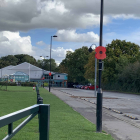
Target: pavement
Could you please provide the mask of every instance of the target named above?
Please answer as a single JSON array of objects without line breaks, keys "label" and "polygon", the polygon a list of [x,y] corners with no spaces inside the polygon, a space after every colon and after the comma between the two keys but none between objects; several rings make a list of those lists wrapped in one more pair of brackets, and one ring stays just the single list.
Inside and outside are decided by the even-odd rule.
[{"label": "pavement", "polygon": [[[103,92],[103,100],[102,121],[102,126],[103,130],[112,135],[112,137],[116,140],[140,140],[140,108],[139,110],[140,105],[139,100],[140,102],[140,96],[138,95],[125,94],[121,93],[111,92]],[[77,89],[63,88],[51,88],[51,93],[55,95],[62,100],[67,104],[73,108],[73,110],[77,111],[78,112],[92,123],[96,124],[96,98],[94,95],[94,91]]]}]

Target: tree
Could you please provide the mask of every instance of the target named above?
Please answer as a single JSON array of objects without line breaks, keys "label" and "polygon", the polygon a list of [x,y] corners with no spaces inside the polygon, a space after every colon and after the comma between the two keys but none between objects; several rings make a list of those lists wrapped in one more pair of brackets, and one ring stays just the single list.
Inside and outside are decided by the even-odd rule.
[{"label": "tree", "polygon": [[67,60],[65,59],[63,60],[62,61],[58,67],[58,72],[63,73],[68,73]]},{"label": "tree", "polygon": [[9,61],[3,61],[1,58],[0,60],[0,69],[10,65]]},{"label": "tree", "polygon": [[66,57],[60,64],[59,69],[60,67],[60,72],[67,72],[68,76],[68,81],[71,82],[77,82],[82,84],[82,83],[84,84],[86,80],[84,76],[85,71],[84,67],[86,64],[88,60],[89,53],[88,51],[88,47],[82,46],[84,47],[75,50],[75,52],[67,52]]},{"label": "tree", "polygon": [[139,87],[140,83],[140,62],[136,61],[138,62],[132,63],[128,64],[130,65],[125,66],[124,71],[123,69],[122,73],[119,74],[117,79],[119,84],[120,84],[121,89],[125,91],[127,91],[140,92],[140,85]]},{"label": "tree", "polygon": [[[92,51],[92,53],[90,53],[87,64],[84,66],[85,70],[84,77],[91,82],[92,81],[94,81],[95,75],[95,51]],[[92,84],[93,84],[93,83],[92,82]]]},{"label": "tree", "polygon": [[1,57],[1,60],[5,62],[7,61],[9,65],[16,65],[18,61],[18,60],[15,56],[11,55],[9,55],[7,56]]},{"label": "tree", "polygon": [[[41,60],[38,60],[37,63],[39,67],[45,70],[49,71],[50,69],[50,59],[45,59]],[[51,71],[56,72],[58,66],[57,65],[54,59],[51,59]]]},{"label": "tree", "polygon": [[32,56],[25,54],[17,54],[19,55],[14,55],[18,60],[17,64],[20,64],[24,62],[27,62],[33,65],[34,65],[38,66],[37,65],[36,59]]},{"label": "tree", "polygon": [[128,63],[133,63],[137,61],[137,59],[139,52],[140,47],[139,46],[135,44],[130,42],[126,42],[125,40],[121,40],[123,41],[116,39],[118,40],[114,40],[110,43],[112,44],[107,44],[106,49],[106,54],[107,56],[105,60],[104,61],[104,65],[105,69],[104,69],[102,77],[102,81],[105,83],[111,82],[111,83],[115,81],[119,72],[118,69],[118,65],[122,66],[119,64],[121,60],[120,61],[120,56],[122,60],[124,58],[126,59],[127,57],[128,62],[127,62],[125,60],[123,64],[124,65],[127,65],[125,64],[124,64],[125,62],[127,63],[130,62]]}]

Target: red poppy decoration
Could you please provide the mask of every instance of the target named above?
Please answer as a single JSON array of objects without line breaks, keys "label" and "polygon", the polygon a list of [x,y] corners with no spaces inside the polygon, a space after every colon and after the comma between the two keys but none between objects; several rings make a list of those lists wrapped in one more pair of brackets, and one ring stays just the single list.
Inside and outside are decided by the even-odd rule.
[{"label": "red poppy decoration", "polygon": [[102,46],[98,46],[95,50],[96,53],[95,56],[97,59],[105,59],[106,57],[106,48]]},{"label": "red poppy decoration", "polygon": [[49,76],[51,76],[51,72],[50,71]]},{"label": "red poppy decoration", "polygon": [[45,79],[43,76],[43,81]]}]

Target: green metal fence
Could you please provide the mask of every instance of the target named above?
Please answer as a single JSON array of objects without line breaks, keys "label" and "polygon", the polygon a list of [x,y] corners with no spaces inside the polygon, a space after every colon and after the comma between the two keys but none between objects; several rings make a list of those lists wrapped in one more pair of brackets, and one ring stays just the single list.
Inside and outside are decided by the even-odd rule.
[{"label": "green metal fence", "polygon": [[[0,128],[4,126],[8,125],[8,135],[2,140],[9,140],[21,129],[32,119],[38,114],[39,122],[39,140],[49,140],[49,130],[50,114],[50,105],[46,104],[43,104],[43,100],[40,96],[39,91],[39,89],[36,90],[38,95],[37,96],[37,103],[39,104],[36,104],[27,108],[14,112],[4,116],[0,117]],[[27,116],[30,115],[27,119],[26,119],[19,125],[13,130],[13,122],[17,121],[18,120]]]}]

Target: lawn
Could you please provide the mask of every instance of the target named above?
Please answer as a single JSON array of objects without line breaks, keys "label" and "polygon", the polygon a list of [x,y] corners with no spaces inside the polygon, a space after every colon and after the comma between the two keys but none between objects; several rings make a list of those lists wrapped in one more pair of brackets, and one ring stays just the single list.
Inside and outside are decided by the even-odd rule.
[{"label": "lawn", "polygon": [[[87,120],[82,116],[58,98],[50,93],[46,90],[42,88],[40,88],[40,93],[43,98],[43,103],[46,104],[50,104],[50,140],[113,140],[113,138],[109,135],[104,132],[105,133],[96,133],[96,126]],[[22,87],[18,86],[14,87],[9,87],[8,85],[8,91],[4,91],[0,90],[0,100],[1,98],[0,105],[0,116],[2,116],[27,107],[36,104],[36,92],[32,90],[32,87]],[[38,125],[38,116],[34,118],[23,128],[11,139],[13,140],[39,140]],[[5,127],[1,128],[0,129],[0,139],[4,138],[7,134],[8,130],[6,125]],[[18,121],[14,122],[14,128],[25,119],[25,118]]]}]

